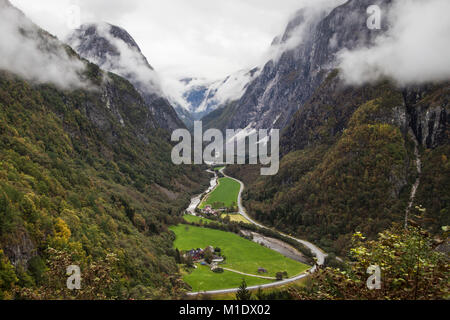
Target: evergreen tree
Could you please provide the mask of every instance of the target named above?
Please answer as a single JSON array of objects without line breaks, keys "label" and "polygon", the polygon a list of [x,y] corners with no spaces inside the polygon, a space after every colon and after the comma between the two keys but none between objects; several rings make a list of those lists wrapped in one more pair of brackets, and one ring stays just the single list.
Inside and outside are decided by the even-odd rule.
[{"label": "evergreen tree", "polygon": [[252,295],[250,291],[248,290],[247,289],[247,285],[245,280],[243,279],[238,291],[236,294],[236,300],[251,300]]}]

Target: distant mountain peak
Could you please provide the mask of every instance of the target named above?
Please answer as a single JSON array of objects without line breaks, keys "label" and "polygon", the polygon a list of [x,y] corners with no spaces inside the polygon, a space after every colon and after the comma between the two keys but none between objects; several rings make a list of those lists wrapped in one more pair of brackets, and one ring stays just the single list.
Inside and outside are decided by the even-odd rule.
[{"label": "distant mountain peak", "polygon": [[179,90],[176,95],[172,95],[170,99],[177,109],[178,113],[183,115],[186,124],[189,126],[191,121],[203,119],[203,117],[233,101],[238,100],[244,93],[250,82],[254,80],[261,70],[258,66],[251,69],[244,69],[234,73],[222,79],[213,81],[201,78],[186,77],[179,80],[180,83]]},{"label": "distant mountain peak", "polygon": [[141,94],[146,102],[149,106],[155,118],[160,126],[169,130],[185,127],[166,98],[160,86],[160,80],[158,75],[149,63],[136,42],[133,38],[125,29],[105,22],[97,23],[84,24],[67,38],[67,43],[82,57],[98,65],[103,69],[121,76],[125,78],[131,82]]},{"label": "distant mountain peak", "polygon": [[118,74],[128,79],[132,78],[138,82],[141,82],[148,86],[150,83],[154,91],[159,91],[159,87],[156,74],[134,39],[127,31],[120,27],[104,22],[99,23],[91,23],[82,25],[79,29],[75,30],[67,39],[67,43],[73,47],[82,57],[94,63],[107,70]]},{"label": "distant mountain peak", "polygon": [[367,15],[367,7],[373,3],[385,8],[392,0],[338,0],[331,1],[325,6],[316,6],[306,7],[296,12],[288,23],[283,33],[274,39],[270,48],[271,58],[248,86],[244,93],[228,113],[228,117],[225,127],[236,129],[250,127],[255,128],[282,129],[287,126],[295,112],[305,104],[314,92],[331,71],[338,66],[336,55],[341,49],[351,49],[363,45],[370,45],[379,34],[379,30],[369,30],[366,25]]}]

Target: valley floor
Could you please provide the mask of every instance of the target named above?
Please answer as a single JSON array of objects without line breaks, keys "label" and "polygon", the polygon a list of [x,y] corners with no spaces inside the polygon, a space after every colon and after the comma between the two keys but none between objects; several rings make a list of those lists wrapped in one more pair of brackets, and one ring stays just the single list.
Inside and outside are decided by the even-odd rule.
[{"label": "valley floor", "polygon": [[[244,278],[249,286],[267,284],[274,281],[277,272],[287,272],[289,277],[295,276],[301,274],[310,267],[297,261],[285,257],[279,253],[254,242],[241,237],[233,233],[201,227],[197,227],[189,225],[179,225],[171,228],[176,235],[174,246],[180,250],[185,251],[198,248],[205,248],[209,246],[218,247],[222,249],[222,255],[226,257],[225,263],[220,265],[225,271],[222,273],[213,273],[208,266],[203,266],[197,263],[197,268],[184,275],[184,280],[192,287],[193,291],[204,291],[235,288],[239,286]],[[258,268],[263,268],[267,270],[267,274],[258,274]]]},{"label": "valley floor", "polygon": [[[233,233],[207,228],[207,224],[214,221],[197,216],[186,215],[185,220],[189,223],[203,223],[202,227],[184,224],[171,227],[176,236],[174,247],[183,252],[199,248],[203,249],[209,246],[221,249],[221,254],[226,257],[225,262],[219,266],[225,272],[221,273],[213,273],[209,266],[197,263],[194,270],[184,270],[183,280],[192,287],[192,292],[213,293],[235,292],[244,279],[250,289],[279,286],[298,281],[308,275],[307,270],[313,271],[316,269],[296,260],[292,252],[286,254],[288,250],[282,254],[258,243],[253,242]],[[229,215],[232,221],[238,221],[252,223],[262,228],[266,228],[248,217],[241,203],[241,194],[244,188],[243,183],[233,178],[225,176],[214,190],[202,200],[202,204],[209,203],[212,196],[215,201],[222,201],[226,199],[228,203],[238,203],[239,215]],[[323,263],[325,255],[320,249],[305,241],[292,238],[310,248],[318,259],[318,265]],[[276,275],[280,272],[287,274],[287,279],[276,282]],[[267,273],[259,274],[261,268],[265,269]],[[219,170],[223,174],[224,167]],[[199,202],[196,197],[195,202]]]}]

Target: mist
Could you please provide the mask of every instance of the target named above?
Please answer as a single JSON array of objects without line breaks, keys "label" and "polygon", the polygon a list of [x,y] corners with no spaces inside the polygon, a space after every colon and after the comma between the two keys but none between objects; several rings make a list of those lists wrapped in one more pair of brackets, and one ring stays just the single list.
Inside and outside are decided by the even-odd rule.
[{"label": "mist", "polygon": [[288,30],[287,34],[281,34],[275,38],[272,44],[264,56],[265,61],[273,60],[276,64],[284,52],[297,49],[305,40],[309,38],[312,30],[316,24],[334,9],[348,0],[304,0],[299,3],[298,11],[290,17],[289,21],[299,20],[299,24]]},{"label": "mist", "polygon": [[450,80],[450,21],[448,17],[450,10],[450,1],[446,0],[397,0],[389,12],[383,12],[382,19],[388,19],[389,29],[377,38],[373,47],[360,47],[354,50],[341,50],[337,56],[342,77],[347,83],[355,85],[376,81],[387,78],[392,80],[400,86],[419,84],[430,82]]},{"label": "mist", "polygon": [[162,95],[161,86],[161,81],[157,73],[155,72],[141,52],[139,48],[128,44],[121,39],[116,37],[112,33],[112,24],[102,22],[93,24],[88,24],[84,25],[72,35],[65,40],[70,46],[76,50],[82,45],[82,40],[85,36],[84,31],[91,26],[95,26],[98,36],[105,39],[114,49],[114,53],[106,53],[105,57],[98,56],[97,53],[83,53],[83,58],[97,65],[104,70],[117,74],[129,80],[139,89],[149,93],[157,93]]},{"label": "mist", "polygon": [[27,80],[37,83],[52,83],[60,88],[67,89],[83,88],[86,84],[81,81],[80,75],[85,68],[84,64],[80,60],[70,57],[58,40],[41,30],[24,16],[20,11],[7,5],[5,6],[0,6],[0,28],[1,32],[0,43],[0,69],[8,71],[17,75]]}]

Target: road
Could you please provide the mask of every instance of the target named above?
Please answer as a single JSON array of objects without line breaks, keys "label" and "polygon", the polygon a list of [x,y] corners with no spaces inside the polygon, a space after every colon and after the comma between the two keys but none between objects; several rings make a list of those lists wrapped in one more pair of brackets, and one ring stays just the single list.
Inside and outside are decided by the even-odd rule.
[{"label": "road", "polygon": [[[249,290],[256,290],[260,288],[263,289],[268,288],[277,287],[294,282],[295,282],[308,276],[309,276],[313,269],[315,270],[316,267],[314,267],[308,271],[307,272],[292,278],[287,279],[275,282],[268,284],[260,285],[249,287],[246,288]],[[228,289],[209,291],[190,293],[188,293],[188,296],[194,296],[203,294],[208,295],[222,294],[233,293],[237,292],[240,288],[234,288],[232,289]]]},{"label": "road", "polygon": [[[311,243],[307,241],[296,238],[278,231],[279,230],[274,230],[275,231],[284,236],[296,241],[300,243],[306,247],[311,250],[312,253],[316,256],[318,265],[323,265],[325,261],[327,254],[323,252],[320,248]],[[238,204],[239,214],[240,214],[253,224],[261,228],[273,230],[259,223],[252,219],[247,213],[245,208],[242,203],[242,194],[245,188],[245,186],[243,182],[227,175],[223,172],[224,168],[220,172],[225,176],[238,182],[241,186],[240,191],[238,197]]]},{"label": "road", "polygon": [[[311,250],[311,251],[316,257],[316,264],[320,266],[324,264],[327,254],[320,249],[320,248],[309,242],[301,239],[296,238],[265,226],[252,219],[247,213],[242,203],[242,194],[245,188],[244,182],[229,176],[224,173],[224,167],[220,172],[226,177],[234,180],[239,183],[241,187],[238,196],[238,205],[239,213],[251,223],[261,228],[273,230],[284,236],[296,241],[300,243]],[[284,285],[295,282],[308,276],[316,271],[317,267],[316,265],[304,273],[288,279],[283,280],[268,284],[254,286],[246,288],[249,290],[256,290],[260,288],[262,289],[276,287]],[[210,295],[219,294],[224,294],[237,292],[240,288],[234,288],[230,289],[226,289],[209,291],[188,293],[189,296],[194,296],[202,294]]]}]

